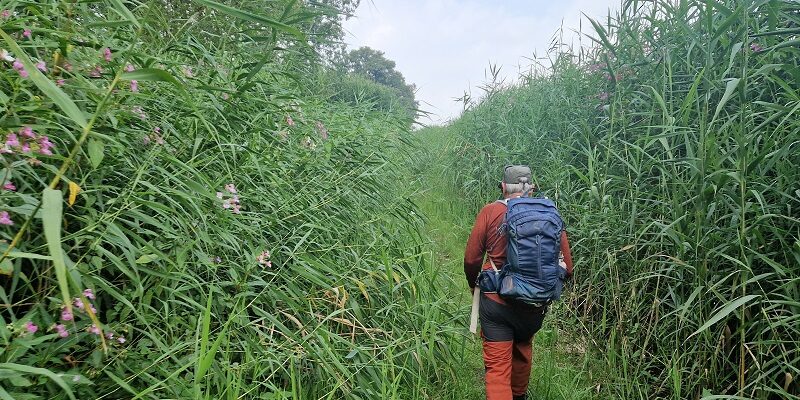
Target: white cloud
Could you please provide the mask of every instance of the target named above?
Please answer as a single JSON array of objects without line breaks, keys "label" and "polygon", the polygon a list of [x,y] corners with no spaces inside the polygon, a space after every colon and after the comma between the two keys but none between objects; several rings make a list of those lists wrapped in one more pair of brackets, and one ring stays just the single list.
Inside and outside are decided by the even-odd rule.
[{"label": "white cloud", "polygon": [[[395,61],[398,69],[410,83],[415,83],[419,89],[417,96],[423,109],[435,113],[430,122],[439,123],[458,116],[462,108],[453,99],[470,90],[475,97],[481,93],[475,88],[485,81],[485,74],[490,63],[502,66],[502,75],[508,79],[516,78],[521,65],[525,70],[534,54],[543,55],[550,45],[551,39],[563,22],[567,39],[574,36],[570,29],[578,29],[581,11],[591,16],[603,18],[610,7],[617,7],[620,0],[563,0],[559,2],[543,0],[509,0],[505,1],[479,0],[363,0],[354,18],[346,22],[345,27],[350,33],[346,39],[350,48],[368,46],[385,52],[387,57]],[[590,25],[584,19],[582,30],[590,33]]]}]

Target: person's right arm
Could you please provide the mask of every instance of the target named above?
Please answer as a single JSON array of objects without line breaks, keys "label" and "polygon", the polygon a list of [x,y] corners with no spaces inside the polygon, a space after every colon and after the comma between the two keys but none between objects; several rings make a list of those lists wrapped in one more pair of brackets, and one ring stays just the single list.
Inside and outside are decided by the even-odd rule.
[{"label": "person's right arm", "polygon": [[483,209],[477,216],[466,246],[464,258],[464,270],[467,281],[470,288],[474,289],[478,275],[482,267],[485,250],[486,234],[486,224]]}]

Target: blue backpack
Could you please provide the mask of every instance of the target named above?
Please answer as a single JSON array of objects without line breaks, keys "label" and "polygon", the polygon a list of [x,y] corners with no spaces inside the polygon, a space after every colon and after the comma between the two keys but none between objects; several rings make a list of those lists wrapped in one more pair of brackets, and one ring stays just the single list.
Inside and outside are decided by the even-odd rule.
[{"label": "blue backpack", "polygon": [[507,237],[507,259],[499,274],[498,294],[503,298],[540,306],[560,299],[566,272],[559,264],[561,232],[564,228],[564,223],[553,201],[545,198],[518,197],[508,201],[503,229]]}]

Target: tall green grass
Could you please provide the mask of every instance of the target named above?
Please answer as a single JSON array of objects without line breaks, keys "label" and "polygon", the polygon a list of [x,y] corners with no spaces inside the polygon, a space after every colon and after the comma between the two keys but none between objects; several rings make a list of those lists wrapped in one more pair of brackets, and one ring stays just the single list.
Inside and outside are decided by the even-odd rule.
[{"label": "tall green grass", "polygon": [[553,68],[523,77],[521,85],[491,92],[450,127],[464,138],[453,155],[454,177],[476,206],[495,197],[494,182],[503,163],[530,163],[540,187],[558,202],[566,218],[574,247],[577,286],[567,300],[621,379],[604,388],[607,395],[621,398],[800,399],[800,341],[800,240],[800,127],[798,123],[798,2],[789,1],[628,1],[623,2],[620,12],[593,23],[592,46],[551,55]]},{"label": "tall green grass", "polygon": [[340,89],[325,86],[302,31],[316,15],[297,1],[180,2],[112,0],[91,2],[54,1],[0,1],[3,48],[22,61],[28,79],[4,60],[0,78],[3,136],[28,126],[54,143],[53,155],[35,155],[17,146],[2,156],[4,184],[11,181],[17,188],[0,192],[0,211],[8,212],[13,225],[0,226],[3,275],[0,280],[0,398],[207,398],[322,399],[429,398],[431,381],[445,379],[451,356],[441,324],[446,317],[437,305],[441,295],[423,250],[422,225],[392,154],[409,151],[407,113],[380,108],[369,101],[342,103],[330,98]]}]

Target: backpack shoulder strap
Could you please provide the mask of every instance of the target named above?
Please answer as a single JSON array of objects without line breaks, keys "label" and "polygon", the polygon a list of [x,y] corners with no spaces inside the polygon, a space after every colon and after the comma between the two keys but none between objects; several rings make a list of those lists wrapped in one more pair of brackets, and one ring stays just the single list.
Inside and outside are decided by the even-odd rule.
[{"label": "backpack shoulder strap", "polygon": [[507,206],[508,206],[508,199],[504,199],[500,200],[497,200],[494,202],[503,204]]}]

